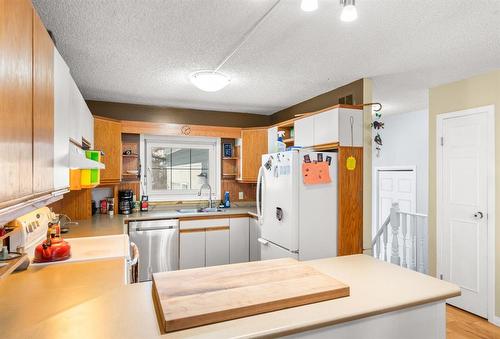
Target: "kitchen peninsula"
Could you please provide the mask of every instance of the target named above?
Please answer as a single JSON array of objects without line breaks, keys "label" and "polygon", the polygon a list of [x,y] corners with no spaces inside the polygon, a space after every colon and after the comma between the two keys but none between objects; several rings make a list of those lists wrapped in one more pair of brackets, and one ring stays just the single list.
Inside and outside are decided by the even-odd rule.
[{"label": "kitchen peninsula", "polygon": [[[112,260],[91,263],[61,264],[34,272],[30,270],[12,275],[3,283],[2,290],[0,323],[4,324],[1,335],[11,338],[54,338],[54,328],[58,329],[57,333],[70,338],[181,338],[185,337],[224,338],[275,337],[289,335],[293,337],[308,336],[346,337],[346,332],[351,337],[392,338],[445,338],[445,299],[459,295],[461,290],[455,285],[363,255],[348,256],[307,261],[306,264],[325,274],[330,275],[350,286],[350,296],[342,298],[218,323],[165,334],[160,331],[152,296],[152,286],[150,282],[128,285],[124,284],[118,271],[113,277],[112,271],[119,270],[120,263]],[[79,283],[65,289],[69,272],[82,277]],[[28,312],[35,315],[22,327],[16,326],[16,319],[21,319]],[[48,307],[43,301],[48,290],[55,307]],[[18,298],[25,286],[32,286],[29,292],[29,298]],[[41,300],[30,304],[29,300]]]}]

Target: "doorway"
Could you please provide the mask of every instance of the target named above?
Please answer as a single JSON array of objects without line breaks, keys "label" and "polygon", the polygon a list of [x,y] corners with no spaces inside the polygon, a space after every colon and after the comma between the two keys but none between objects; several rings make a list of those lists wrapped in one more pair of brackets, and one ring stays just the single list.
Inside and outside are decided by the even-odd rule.
[{"label": "doorway", "polygon": [[495,209],[494,205],[495,195],[495,152],[494,109],[492,105],[462,111],[437,115],[437,122],[437,216],[437,261],[438,277],[456,284],[460,286],[462,295],[446,301],[450,304],[485,318],[494,317],[494,229]]}]

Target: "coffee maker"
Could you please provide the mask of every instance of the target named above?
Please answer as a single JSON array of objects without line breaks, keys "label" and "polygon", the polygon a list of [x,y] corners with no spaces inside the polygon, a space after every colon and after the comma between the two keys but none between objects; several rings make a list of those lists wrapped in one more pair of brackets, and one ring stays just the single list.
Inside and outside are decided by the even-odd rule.
[{"label": "coffee maker", "polygon": [[133,205],[133,191],[131,190],[120,190],[118,193],[119,204],[118,205],[118,213],[127,215],[131,213]]}]

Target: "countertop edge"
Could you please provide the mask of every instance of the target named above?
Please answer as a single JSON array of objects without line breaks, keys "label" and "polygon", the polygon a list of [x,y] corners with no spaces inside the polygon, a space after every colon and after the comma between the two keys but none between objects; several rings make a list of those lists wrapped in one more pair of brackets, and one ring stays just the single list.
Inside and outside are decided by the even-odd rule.
[{"label": "countertop edge", "polygon": [[418,301],[396,305],[363,313],[331,320],[319,321],[315,323],[304,325],[296,324],[298,325],[292,325],[286,328],[283,328],[260,332],[241,338],[251,338],[256,336],[264,338],[272,338],[279,337],[316,329],[348,322],[391,312],[402,310],[409,308],[423,305],[445,300],[454,297],[461,295],[460,289],[458,291],[440,296],[424,299]]}]

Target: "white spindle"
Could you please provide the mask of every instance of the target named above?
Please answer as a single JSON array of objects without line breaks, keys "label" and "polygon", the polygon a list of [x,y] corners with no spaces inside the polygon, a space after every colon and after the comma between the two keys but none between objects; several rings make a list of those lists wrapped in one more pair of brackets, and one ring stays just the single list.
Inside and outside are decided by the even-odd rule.
[{"label": "white spindle", "polygon": [[384,261],[388,261],[388,253],[387,249],[388,241],[388,227],[385,227],[383,231],[383,235],[384,249]]},{"label": "white spindle", "polygon": [[406,243],[407,231],[407,214],[401,214],[402,216],[402,227],[403,241],[402,266],[406,268],[408,267],[407,262],[407,247]]},{"label": "white spindle", "polygon": [[418,264],[418,271],[423,273],[424,271],[424,236],[423,232],[419,232],[418,234],[420,235],[418,239],[418,252],[417,250],[418,256],[417,262]]},{"label": "white spindle", "polygon": [[391,263],[395,264],[399,266],[400,264],[399,248],[398,237],[400,224],[399,207],[397,203],[393,203],[391,208],[390,221],[392,232],[392,240]]},{"label": "white spindle", "polygon": [[378,259],[380,259],[381,249],[381,247],[380,236],[376,238],[376,256],[374,256]]},{"label": "white spindle", "polygon": [[415,270],[416,270],[416,234],[417,228],[416,217],[411,217],[410,222],[410,269]]}]

